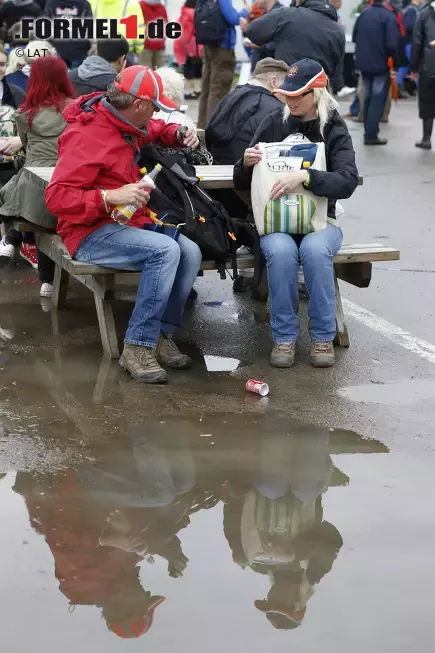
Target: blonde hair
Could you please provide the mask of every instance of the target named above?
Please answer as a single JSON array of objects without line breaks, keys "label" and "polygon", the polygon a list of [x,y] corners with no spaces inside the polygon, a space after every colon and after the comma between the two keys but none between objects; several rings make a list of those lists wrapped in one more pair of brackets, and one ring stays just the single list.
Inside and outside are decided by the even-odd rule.
[{"label": "blonde hair", "polygon": [[168,67],[162,67],[155,71],[161,78],[165,95],[170,99],[174,101],[177,107],[179,111],[184,98],[184,84],[185,80],[184,76],[179,73],[172,68]]},{"label": "blonde hair", "polygon": [[20,69],[23,65],[23,57],[18,57],[16,53],[16,48],[10,52],[8,56],[7,62],[6,75],[14,73]]},{"label": "blonde hair", "polygon": [[[317,116],[320,124],[320,132],[323,138],[325,127],[334,111],[339,109],[339,105],[331,95],[326,88],[315,88],[313,90]],[[290,109],[288,107],[285,103],[283,121],[286,122],[291,115]]]}]

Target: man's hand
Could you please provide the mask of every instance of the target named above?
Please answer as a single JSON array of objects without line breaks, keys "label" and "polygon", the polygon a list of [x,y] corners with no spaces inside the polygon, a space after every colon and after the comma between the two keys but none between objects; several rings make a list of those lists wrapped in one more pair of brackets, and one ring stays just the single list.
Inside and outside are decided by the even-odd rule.
[{"label": "man's hand", "polygon": [[435,47],[435,40],[434,40],[430,42],[429,43],[429,47]]},{"label": "man's hand", "polygon": [[243,18],[240,18],[239,24],[242,32],[244,33],[247,29],[248,27],[248,23],[247,19],[242,17]]},{"label": "man's hand", "polygon": [[184,130],[180,132],[181,127],[177,132],[177,139],[186,147],[194,149],[198,148],[200,144],[195,128],[188,128],[184,134]]},{"label": "man's hand", "polygon": [[21,139],[17,136],[13,137],[6,137],[2,140],[6,141],[5,145],[2,149],[3,154],[8,155],[12,155],[18,152],[22,147]]},{"label": "man's hand", "polygon": [[282,176],[280,180],[275,182],[272,188],[270,198],[271,201],[278,199],[284,195],[293,192],[298,186],[309,178],[309,173],[305,170],[301,170],[288,173]]},{"label": "man's hand", "polygon": [[417,72],[411,72],[409,75],[410,79],[415,82],[417,82],[419,76]]},{"label": "man's hand", "polygon": [[149,187],[143,181],[132,184],[128,184],[114,190],[108,190],[106,196],[106,202],[111,205],[116,206],[123,206],[131,204],[139,208],[147,204],[150,197]]},{"label": "man's hand", "polygon": [[254,166],[260,162],[262,158],[262,153],[258,151],[260,146],[256,145],[252,148],[245,149],[244,157],[243,161],[244,167],[248,168]]}]

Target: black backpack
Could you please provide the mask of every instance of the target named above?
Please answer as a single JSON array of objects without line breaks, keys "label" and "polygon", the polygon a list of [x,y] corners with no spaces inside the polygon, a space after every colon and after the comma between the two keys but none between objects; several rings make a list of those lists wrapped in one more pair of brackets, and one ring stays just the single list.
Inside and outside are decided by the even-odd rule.
[{"label": "black backpack", "polygon": [[151,192],[148,208],[164,223],[180,225],[180,232],[198,244],[205,259],[215,261],[222,279],[227,275],[225,263],[231,260],[234,275],[237,276],[236,250],[243,245],[251,249],[260,260],[260,251],[259,238],[254,225],[229,215],[221,203],[211,198],[199,185],[199,180],[196,176],[194,166],[186,163],[181,154],[167,154],[163,148],[151,144],[144,146],[141,150],[140,166],[146,166],[149,172],[157,162],[163,166],[156,180],[156,189]]},{"label": "black backpack", "polygon": [[224,38],[228,27],[221,10],[219,0],[197,0],[195,10],[194,20],[195,24],[195,36],[197,44],[206,45],[220,45]]}]

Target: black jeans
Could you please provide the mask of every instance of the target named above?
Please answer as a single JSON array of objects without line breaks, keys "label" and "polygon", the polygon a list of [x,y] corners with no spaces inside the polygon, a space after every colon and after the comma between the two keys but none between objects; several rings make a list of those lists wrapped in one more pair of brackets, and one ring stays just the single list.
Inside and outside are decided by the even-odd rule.
[{"label": "black jeans", "polygon": [[[53,284],[55,263],[41,251],[37,250],[38,266],[38,276],[41,283],[46,283]],[[33,231],[22,234],[14,229],[11,229],[6,233],[5,242],[15,247],[20,247],[23,242],[29,244],[34,244],[35,240]]]}]

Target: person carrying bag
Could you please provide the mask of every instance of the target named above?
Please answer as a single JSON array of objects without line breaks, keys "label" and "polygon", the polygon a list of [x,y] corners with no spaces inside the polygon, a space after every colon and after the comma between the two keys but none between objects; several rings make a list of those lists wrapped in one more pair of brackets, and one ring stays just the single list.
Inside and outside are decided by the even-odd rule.
[{"label": "person carrying bag", "polygon": [[290,68],[282,86],[274,90],[274,94],[283,96],[285,106],[265,118],[257,130],[249,147],[234,168],[234,187],[239,190],[251,190],[254,218],[260,237],[260,243],[267,265],[273,344],[271,364],[277,367],[292,367],[295,361],[296,342],[299,330],[298,303],[298,268],[301,263],[309,295],[309,329],[311,340],[310,362],[316,367],[331,367],[335,361],[333,343],[336,333],[336,308],[333,259],[342,245],[343,235],[339,220],[342,210],[337,201],[351,196],[357,187],[359,179],[351,137],[338,111],[338,106],[327,90],[328,79],[320,64],[310,59],[304,59],[294,63]]}]

